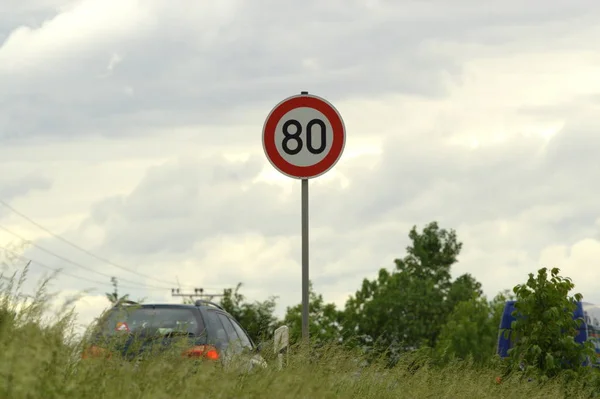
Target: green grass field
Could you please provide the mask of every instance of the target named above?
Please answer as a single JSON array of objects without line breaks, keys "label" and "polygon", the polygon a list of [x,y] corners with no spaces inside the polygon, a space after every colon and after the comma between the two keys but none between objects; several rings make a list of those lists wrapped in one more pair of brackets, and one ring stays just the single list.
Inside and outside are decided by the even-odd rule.
[{"label": "green grass field", "polygon": [[41,291],[36,299],[23,302],[15,296],[13,287],[4,287],[0,314],[0,398],[80,398],[108,399],[127,398],[172,399],[201,398],[471,398],[586,398],[590,395],[573,383],[568,390],[556,380],[542,386],[509,378],[501,384],[496,384],[495,379],[500,372],[492,366],[476,367],[466,362],[458,362],[442,368],[432,368],[425,365],[412,372],[407,362],[400,362],[395,368],[387,369],[373,365],[359,369],[356,356],[340,349],[331,349],[321,354],[319,361],[310,360],[299,352],[291,353],[289,364],[280,372],[275,365],[275,359],[265,355],[272,367],[249,374],[242,374],[221,370],[210,364],[199,366],[175,353],[142,364],[136,369],[130,363],[116,359],[95,359],[81,360],[82,340],[71,336],[73,329],[72,314],[63,313],[52,319],[43,319],[50,298]]}]

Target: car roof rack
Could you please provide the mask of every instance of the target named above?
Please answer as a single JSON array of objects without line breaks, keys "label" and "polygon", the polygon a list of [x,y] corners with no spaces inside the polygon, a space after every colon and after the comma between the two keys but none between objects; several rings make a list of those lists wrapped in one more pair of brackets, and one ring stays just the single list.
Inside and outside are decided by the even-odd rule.
[{"label": "car roof rack", "polygon": [[210,305],[211,305],[221,310],[225,311],[225,309],[220,305],[214,302],[207,300],[206,300],[199,299],[195,301],[195,306]]}]

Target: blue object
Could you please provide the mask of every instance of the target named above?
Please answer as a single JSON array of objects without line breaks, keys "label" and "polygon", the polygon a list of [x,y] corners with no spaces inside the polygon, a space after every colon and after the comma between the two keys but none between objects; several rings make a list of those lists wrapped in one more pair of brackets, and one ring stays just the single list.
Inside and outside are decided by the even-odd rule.
[{"label": "blue object", "polygon": [[[575,338],[575,342],[582,343],[589,341],[594,342],[597,358],[595,366],[600,366],[600,308],[588,303],[577,302],[576,308],[573,315],[574,319],[581,319],[584,321],[580,326],[578,334]],[[512,346],[511,337],[512,339],[512,330],[511,328],[512,322],[516,320],[512,314],[515,309],[515,300],[506,302],[500,323],[497,349],[497,353],[500,357],[504,358],[508,357],[508,351]]]}]

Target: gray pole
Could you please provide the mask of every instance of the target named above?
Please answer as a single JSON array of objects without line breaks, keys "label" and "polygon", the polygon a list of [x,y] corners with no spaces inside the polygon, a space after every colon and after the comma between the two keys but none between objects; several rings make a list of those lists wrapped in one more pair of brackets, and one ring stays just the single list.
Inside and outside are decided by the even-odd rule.
[{"label": "gray pole", "polygon": [[301,201],[302,235],[302,337],[307,345],[309,341],[309,219],[308,214],[309,210],[308,189],[308,179],[302,179]]},{"label": "gray pole", "polygon": [[[301,217],[302,239],[302,338],[305,344],[309,345],[309,190],[308,178],[301,181]],[[302,91],[301,95],[308,95],[308,91]]]}]

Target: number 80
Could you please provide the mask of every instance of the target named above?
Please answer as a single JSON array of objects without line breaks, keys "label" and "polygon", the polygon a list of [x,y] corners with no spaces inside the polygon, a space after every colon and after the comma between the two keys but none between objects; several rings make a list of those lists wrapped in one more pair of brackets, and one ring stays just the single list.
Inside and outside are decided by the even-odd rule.
[{"label": "number 80", "polygon": [[[312,119],[307,123],[306,130],[306,143],[308,151],[312,154],[317,155],[322,153],[326,147],[326,127],[324,122],[319,119]],[[300,136],[302,132],[302,125],[298,120],[290,119],[283,124],[282,129],[284,137],[282,144],[283,151],[289,155],[296,155],[303,149],[303,142]],[[314,148],[312,141],[312,130],[315,125],[320,126],[321,138],[321,142],[318,148]],[[290,141],[296,141],[296,149],[290,149],[289,145]],[[292,134],[289,131],[290,126],[296,126],[296,132]]]}]

